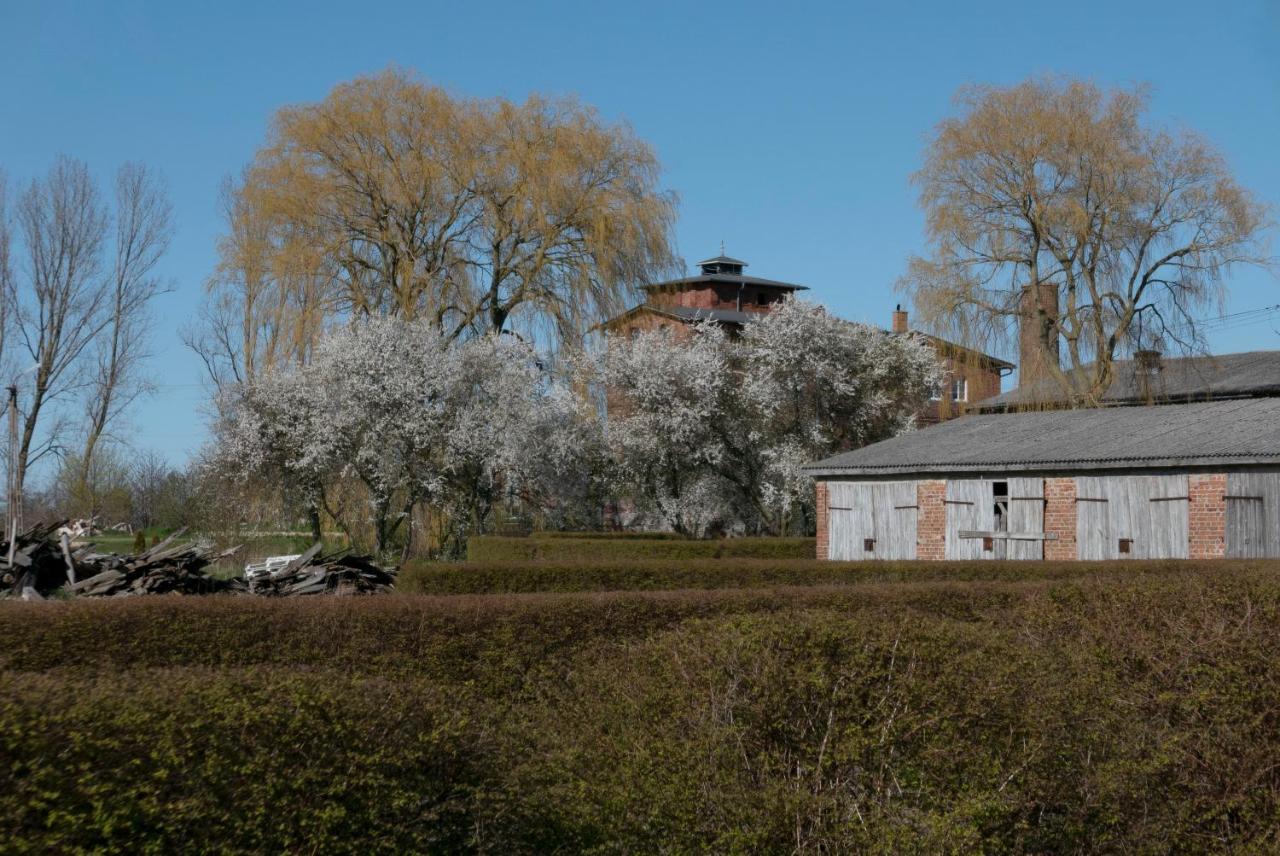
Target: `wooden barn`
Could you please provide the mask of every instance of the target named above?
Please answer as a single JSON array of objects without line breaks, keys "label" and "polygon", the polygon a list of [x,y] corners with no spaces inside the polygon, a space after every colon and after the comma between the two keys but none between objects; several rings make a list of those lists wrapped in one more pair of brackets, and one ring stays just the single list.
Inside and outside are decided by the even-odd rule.
[{"label": "wooden barn", "polygon": [[1167,405],[976,415],[944,423],[814,463],[806,469],[817,479],[818,558],[836,560],[887,559],[1075,559],[1280,557],[1280,398],[1270,397]]}]

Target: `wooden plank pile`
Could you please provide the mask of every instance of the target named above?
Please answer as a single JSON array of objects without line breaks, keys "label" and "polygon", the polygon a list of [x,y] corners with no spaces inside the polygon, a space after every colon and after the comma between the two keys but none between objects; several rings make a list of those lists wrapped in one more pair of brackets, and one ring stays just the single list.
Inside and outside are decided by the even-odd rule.
[{"label": "wooden plank pile", "polygon": [[33,528],[18,536],[12,566],[7,563],[8,543],[0,541],[0,583],[7,587],[9,597],[42,598],[63,587],[71,595],[87,597],[116,597],[172,593],[188,594],[241,593],[265,596],[288,596],[318,594],[374,594],[393,590],[396,570],[377,566],[370,558],[336,553],[322,556],[320,542],[277,571],[249,580],[217,577],[207,572],[209,565],[239,552],[240,546],[217,554],[209,544],[180,541],[186,530],[177,531],[151,549],[135,555],[93,553],[92,545],[73,550],[67,537],[57,537],[62,521]]},{"label": "wooden plank pile", "polygon": [[322,545],[318,542],[279,570],[254,578],[248,582],[248,591],[252,594],[267,596],[293,596],[319,594],[334,594],[339,595],[384,593],[394,589],[396,569],[384,568],[373,563],[369,557],[348,555],[340,552],[328,555],[321,555]]},{"label": "wooden plank pile", "polygon": [[66,587],[74,595],[93,597],[175,593],[198,594],[244,591],[243,581],[212,576],[204,570],[213,562],[228,557],[238,551],[239,547],[216,554],[210,544],[177,542],[185,530],[179,530],[146,552],[134,555],[90,554],[73,558],[77,564],[92,570],[92,575],[78,574],[82,579]]},{"label": "wooden plank pile", "polygon": [[37,525],[17,535],[13,550],[13,561],[9,564],[10,544],[8,540],[0,540],[0,584],[8,587],[12,596],[22,596],[33,591],[42,594],[53,591],[68,581],[68,564],[56,535],[66,521],[58,521],[50,524]]}]

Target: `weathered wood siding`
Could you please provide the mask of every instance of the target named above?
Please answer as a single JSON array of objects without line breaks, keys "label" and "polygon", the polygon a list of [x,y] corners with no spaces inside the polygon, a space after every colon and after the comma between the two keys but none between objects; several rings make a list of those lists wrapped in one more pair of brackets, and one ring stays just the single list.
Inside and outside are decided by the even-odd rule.
[{"label": "weathered wood siding", "polygon": [[[918,513],[915,481],[907,482],[828,482],[830,526],[829,558],[833,560],[897,559],[915,559]],[[871,542],[871,549],[867,549],[868,538]]]},{"label": "weathered wood siding", "polygon": [[[1044,534],[1044,480],[1040,478],[1017,477],[1008,479],[1009,512],[1006,531],[1016,534]],[[1023,540],[1010,538],[1007,543],[1007,558],[1023,560],[1044,558],[1044,540]]]},{"label": "weathered wood siding", "polygon": [[[1077,535],[1080,560],[1092,560],[1131,558],[1186,558],[1189,554],[1189,489],[1187,475],[1154,475],[1150,476],[1082,476],[1077,478]],[[1129,552],[1121,552],[1121,539],[1128,540]]]},{"label": "weathered wood siding", "polygon": [[1226,506],[1226,556],[1230,558],[1257,558],[1280,557],[1280,473],[1229,473],[1227,477]]},{"label": "weathered wood siding", "polygon": [[946,527],[945,558],[959,560],[984,558],[983,541],[979,538],[960,538],[958,533],[965,530],[988,531],[994,530],[995,522],[992,482],[982,479],[953,479],[946,482]]}]

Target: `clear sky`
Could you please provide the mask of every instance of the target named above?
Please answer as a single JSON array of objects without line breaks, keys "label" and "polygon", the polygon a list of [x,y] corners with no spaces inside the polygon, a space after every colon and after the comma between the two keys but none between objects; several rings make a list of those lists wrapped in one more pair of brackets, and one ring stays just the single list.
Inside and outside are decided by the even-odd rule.
[{"label": "clear sky", "polygon": [[[58,152],[86,160],[104,182],[121,161],[138,159],[164,172],[175,204],[178,233],[163,270],[176,289],[159,303],[152,370],[162,390],[136,411],[137,444],[181,461],[203,441],[201,370],[176,333],[197,307],[216,255],[218,182],[247,163],[263,139],[269,116],[281,105],[319,100],[338,82],[391,65],[405,66],[461,95],[523,98],[528,92],[575,93],[609,118],[626,120],[655,147],[665,168],[665,185],[680,194],[679,251],[690,263],[725,248],[750,263],[749,273],[809,284],[812,296],[845,317],[887,324],[906,256],[922,249],[920,213],[908,177],[919,164],[924,135],[951,110],[955,89],[969,82],[1014,83],[1032,74],[1058,73],[1091,78],[1104,85],[1152,84],[1154,119],[1199,129],[1223,150],[1241,182],[1280,206],[1280,0],[1077,0],[1071,3],[983,2],[506,2],[188,2],[0,0],[0,166],[15,185],[45,171]],[[1212,343],[1218,351],[1280,347],[1280,315],[1216,332]],[[1266,273],[1240,272],[1231,282],[1230,313],[1280,303],[1280,284]]]}]

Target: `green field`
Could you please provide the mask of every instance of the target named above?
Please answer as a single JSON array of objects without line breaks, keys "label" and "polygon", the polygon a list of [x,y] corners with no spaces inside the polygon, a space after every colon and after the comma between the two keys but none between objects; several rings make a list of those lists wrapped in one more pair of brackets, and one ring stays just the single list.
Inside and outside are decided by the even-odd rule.
[{"label": "green field", "polygon": [[403,585],[423,594],[284,600],[163,597],[0,606],[0,809],[3,852],[655,852],[1274,852],[1280,845],[1280,565],[1275,563],[951,564],[844,565],[771,559],[623,559],[568,562],[480,562],[407,568]]}]

